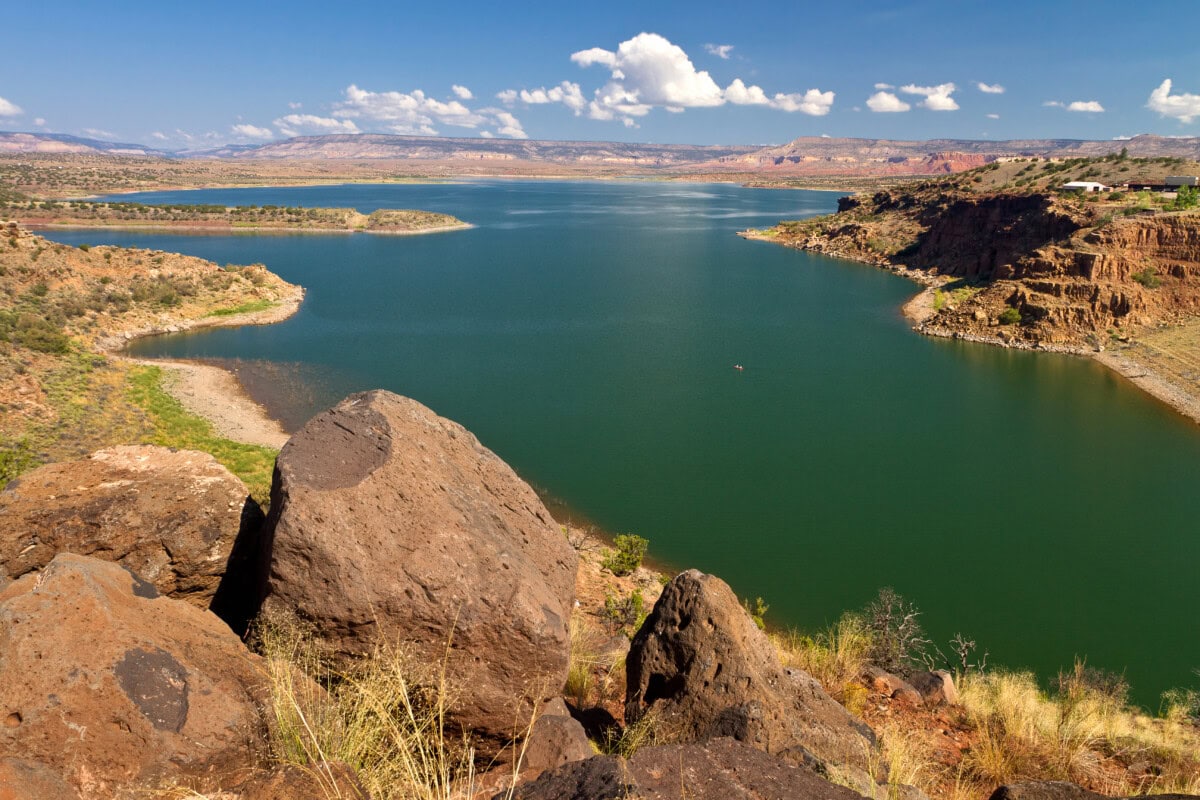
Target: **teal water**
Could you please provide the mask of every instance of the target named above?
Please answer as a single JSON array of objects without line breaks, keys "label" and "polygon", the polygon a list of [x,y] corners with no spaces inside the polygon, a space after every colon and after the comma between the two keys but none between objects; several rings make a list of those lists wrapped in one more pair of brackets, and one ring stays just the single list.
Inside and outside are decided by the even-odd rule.
[{"label": "teal water", "polygon": [[421,208],[452,213],[478,226],[471,231],[416,237],[353,235],[199,236],[87,231],[52,233],[59,241],[122,244],[189,253],[224,263],[260,262],[309,291],[300,313],[282,324],[157,338],[136,344],[136,354],[271,361],[279,378],[271,406],[293,426],[350,392],[379,386],[411,396],[463,424],[540,489],[609,531],[647,535],[657,559],[720,574],[740,595],[765,597],[774,623],[820,627],[889,584],[923,608],[925,625],[941,643],[960,630],[990,649],[992,662],[1052,674],[1082,655],[1094,666],[1125,672],[1140,702],[1156,707],[1159,691],[1200,683],[1199,539],[1200,429],[1089,360],[923,338],[911,332],[897,310],[915,285],[879,270],[739,239],[735,230],[833,210],[836,194],[751,190],[728,186],[615,183],[486,182],[435,186],[350,186],[159,193],[136,196],[146,202]]}]

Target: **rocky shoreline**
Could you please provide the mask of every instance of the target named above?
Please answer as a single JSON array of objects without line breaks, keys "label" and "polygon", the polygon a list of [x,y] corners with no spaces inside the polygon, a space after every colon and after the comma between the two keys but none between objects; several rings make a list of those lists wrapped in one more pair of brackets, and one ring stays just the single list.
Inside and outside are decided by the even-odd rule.
[{"label": "rocky shoreline", "polygon": [[[1200,224],[1195,214],[1108,215],[1042,194],[973,195],[962,191],[961,182],[949,188],[941,184],[909,186],[886,192],[840,199],[838,213],[764,230],[741,231],[739,236],[869,265],[909,279],[926,287],[901,307],[916,332],[931,336],[1032,351],[1060,353],[1092,358],[1192,421],[1200,424],[1200,384],[1160,370],[1127,347],[1132,335],[1172,326],[1200,324],[1194,278],[1200,274]],[[975,241],[985,217],[991,241]],[[952,300],[955,290],[965,292],[961,301]]]}]

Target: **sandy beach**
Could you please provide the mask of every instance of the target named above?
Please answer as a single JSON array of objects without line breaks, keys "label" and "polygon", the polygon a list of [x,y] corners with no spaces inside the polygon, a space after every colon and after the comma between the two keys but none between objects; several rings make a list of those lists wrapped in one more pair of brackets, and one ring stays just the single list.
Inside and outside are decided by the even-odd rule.
[{"label": "sandy beach", "polygon": [[278,449],[290,438],[280,423],[269,416],[263,407],[249,397],[235,376],[227,370],[215,366],[184,361],[157,360],[135,360],[135,363],[157,366],[164,370],[162,388],[178,400],[189,411],[209,421],[215,432],[231,440]]},{"label": "sandy beach", "polygon": [[214,326],[225,327],[272,324],[286,319],[298,312],[305,290],[298,288],[276,306],[260,311],[225,317],[208,317],[174,322],[166,329],[150,329],[126,333],[98,341],[98,346],[111,356],[135,363],[160,367],[164,370],[163,389],[175,398],[189,411],[209,421],[217,433],[231,440],[280,449],[290,436],[280,423],[269,415],[264,408],[250,397],[233,373],[217,366],[181,360],[153,359],[135,359],[122,355],[121,351],[133,338]]}]

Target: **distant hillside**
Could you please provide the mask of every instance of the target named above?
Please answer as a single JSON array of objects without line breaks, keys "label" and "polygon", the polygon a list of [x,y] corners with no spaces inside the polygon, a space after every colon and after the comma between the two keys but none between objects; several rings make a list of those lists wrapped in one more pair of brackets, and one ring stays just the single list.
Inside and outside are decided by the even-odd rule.
[{"label": "distant hillside", "polygon": [[659,145],[612,142],[589,142],[510,140],[475,138],[423,137],[374,134],[340,134],[336,135],[298,137],[253,147],[235,146],[191,153],[190,157],[233,159],[368,159],[502,161],[514,160],[586,165],[622,165],[656,167],[684,166],[747,154],[757,149],[750,146]]},{"label": "distant hillside", "polygon": [[887,175],[951,173],[973,168],[1006,157],[1076,158],[1101,156],[1118,153],[1124,148],[1129,156],[1146,158],[1173,157],[1200,160],[1200,138],[1175,138],[1141,134],[1128,140],[1095,141],[1060,139],[1030,139],[999,141],[947,139],[912,141],[815,137],[801,137],[783,146],[762,148],[750,153],[721,157],[713,169],[736,171],[764,171],[783,174],[854,174]]},{"label": "distant hillside", "polygon": [[[17,192],[36,195],[41,187],[55,186],[51,196],[72,196],[67,183],[78,193],[203,185],[281,185],[302,182],[414,177],[508,176],[512,177],[665,175],[675,178],[746,182],[759,186],[862,187],[920,176],[957,173],[1007,159],[1036,157],[1058,160],[1119,154],[1125,148],[1128,157],[1200,159],[1200,139],[1142,135],[1124,140],[1025,139],[1002,141],[943,139],[920,141],[815,137],[802,137],[780,146],[653,144],[585,141],[549,141],[356,134],[299,137],[261,144],[236,144],[208,150],[167,153],[137,144],[119,144],[58,134],[0,133],[0,190],[8,183]],[[96,180],[96,170],[105,173],[123,169],[119,182]],[[88,165],[58,162],[63,159],[91,159]],[[6,181],[5,172],[22,173]]]},{"label": "distant hillside", "polygon": [[154,156],[165,156],[165,152],[139,144],[111,142],[74,136],[66,134],[10,132],[0,132],[0,153],[78,154],[93,154],[97,153],[115,155]]}]

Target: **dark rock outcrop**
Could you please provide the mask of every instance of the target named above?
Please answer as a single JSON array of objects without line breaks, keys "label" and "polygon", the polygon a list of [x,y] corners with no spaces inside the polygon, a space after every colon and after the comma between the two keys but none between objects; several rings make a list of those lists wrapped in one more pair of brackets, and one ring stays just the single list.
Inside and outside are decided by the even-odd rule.
[{"label": "dark rock outcrop", "polygon": [[955,705],[959,704],[959,698],[953,677],[948,671],[941,670],[930,672],[921,672],[913,674],[910,679],[911,684],[921,696],[925,703],[932,706],[941,705]]},{"label": "dark rock outcrop", "polygon": [[599,756],[565,765],[517,788],[512,796],[518,800],[614,800],[635,796],[641,800],[675,800],[681,797],[699,800],[862,800],[862,796],[852,790],[828,782],[807,768],[790,765],[759,750],[728,738],[719,738],[700,744],[672,745],[642,748],[629,760],[608,756]]},{"label": "dark rock outcrop", "polygon": [[257,528],[263,519],[256,503],[249,501],[246,486],[209,454],[150,446],[122,446],[98,451],[84,459],[47,465],[27,473],[0,492],[0,569],[15,578],[45,567],[58,553],[70,552],[119,563],[153,584],[157,592],[208,609],[221,581],[233,543],[244,525]]},{"label": "dark rock outcrop", "polygon": [[649,617],[634,638],[627,662],[626,719],[632,724],[648,713],[656,714],[656,723],[680,741],[698,741],[726,735],[774,754],[788,754],[797,761],[818,760],[870,770],[875,739],[872,731],[826,694],[818,682],[800,670],[785,670],[767,636],[755,625],[728,586],[718,578],[692,570],[679,574],[667,585]]},{"label": "dark rock outcrop", "polygon": [[573,605],[577,556],[533,490],[462,426],[440,417],[417,402],[382,390],[355,395],[309,421],[283,448],[277,460],[270,514],[263,533],[264,609],[292,613],[312,626],[319,643],[333,656],[350,657],[371,652],[379,641],[402,642],[427,664],[445,664],[448,684],[462,691],[454,699],[453,721],[460,727],[502,744],[532,718],[532,701],[563,686],[568,662],[567,620]]},{"label": "dark rock outcrop", "polygon": [[115,564],[72,554],[60,554],[40,573],[27,575],[0,592],[0,712],[0,753],[45,765],[88,798],[100,798],[173,779],[227,779],[252,766],[257,754],[265,749],[264,732],[256,701],[261,680],[254,656],[217,616],[158,594],[153,585]]},{"label": "dark rock outcrop", "polygon": [[[1090,791],[1072,783],[1060,781],[1031,781],[1011,784],[1001,786],[994,791],[988,800],[1112,800],[1112,798]],[[1194,800],[1195,795],[1169,794],[1145,795],[1163,800]],[[1121,800],[1130,800],[1128,797]]]}]

